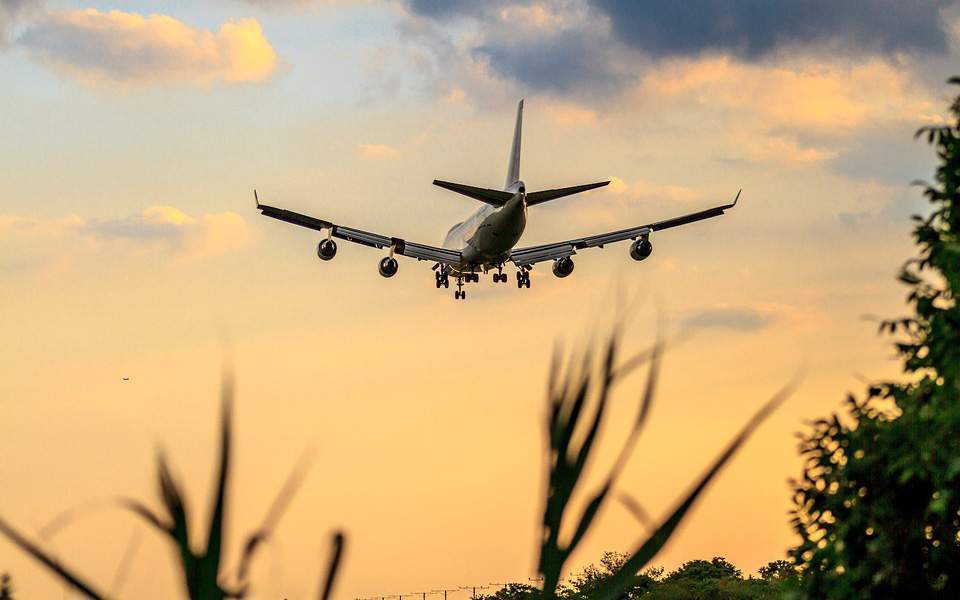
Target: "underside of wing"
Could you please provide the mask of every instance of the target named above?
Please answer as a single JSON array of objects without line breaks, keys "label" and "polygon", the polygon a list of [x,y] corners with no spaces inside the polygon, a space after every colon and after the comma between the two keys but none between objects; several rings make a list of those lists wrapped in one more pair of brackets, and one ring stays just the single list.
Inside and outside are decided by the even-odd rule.
[{"label": "underside of wing", "polygon": [[331,237],[346,241],[380,249],[389,248],[396,254],[413,258],[432,261],[446,265],[458,265],[461,261],[461,255],[459,251],[410,242],[400,238],[386,236],[336,224],[332,222],[288,210],[258,203],[257,207],[263,215],[282,221],[318,231],[329,232]]},{"label": "underside of wing", "polygon": [[595,247],[626,240],[636,240],[640,238],[646,238],[653,232],[675,227],[722,215],[727,210],[733,208],[737,203],[740,195],[739,191],[732,203],[652,223],[601,234],[554,243],[516,249],[511,253],[510,260],[520,266],[530,266],[539,262],[554,260],[571,256],[579,249]]}]

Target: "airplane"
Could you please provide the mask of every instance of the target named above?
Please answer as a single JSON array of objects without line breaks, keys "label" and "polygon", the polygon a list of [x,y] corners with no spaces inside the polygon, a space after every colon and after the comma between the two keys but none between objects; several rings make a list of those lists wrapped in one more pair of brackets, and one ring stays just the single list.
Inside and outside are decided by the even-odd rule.
[{"label": "airplane", "polygon": [[323,233],[327,236],[318,243],[317,254],[322,261],[334,259],[338,248],[334,238],[380,249],[388,248],[388,255],[380,259],[378,273],[388,279],[398,272],[397,255],[433,262],[436,287],[449,288],[451,277],[456,281],[455,300],[466,299],[465,283],[479,283],[481,274],[494,270],[493,283],[507,283],[508,277],[503,271],[508,262],[516,267],[517,288],[530,288],[530,272],[537,263],[552,261],[553,274],[561,279],[571,275],[575,266],[572,257],[579,250],[630,240],[629,255],[634,261],[643,261],[652,254],[651,233],[722,215],[738,203],[740,191],[731,203],[653,223],[635,226],[607,233],[534,246],[515,248],[525,230],[529,207],[608,185],[611,181],[529,192],[520,177],[520,159],[523,104],[522,98],[518,104],[516,120],[505,185],[502,190],[483,188],[434,179],[434,185],[466,196],[483,203],[472,215],[449,230],[441,248],[360,230],[292,211],[263,204],[254,189],[256,207],[263,215]]}]

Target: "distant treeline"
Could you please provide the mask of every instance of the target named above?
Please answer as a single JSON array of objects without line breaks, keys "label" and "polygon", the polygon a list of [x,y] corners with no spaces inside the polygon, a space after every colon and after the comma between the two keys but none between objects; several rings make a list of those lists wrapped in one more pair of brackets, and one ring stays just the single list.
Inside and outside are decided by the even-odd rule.
[{"label": "distant treeline", "polygon": [[[790,594],[796,583],[796,570],[790,562],[783,560],[772,561],[760,569],[756,575],[745,576],[741,570],[722,557],[715,557],[710,560],[691,560],[668,574],[662,567],[651,568],[641,573],[623,599],[643,598],[647,600],[665,599],[702,600],[781,599]],[[607,580],[620,570],[629,555],[616,552],[606,552],[598,565],[591,564],[561,585],[557,592],[557,598],[570,600],[591,599],[596,597],[596,590]],[[477,591],[476,600],[532,600],[541,598],[543,594],[539,588],[529,584],[508,583],[494,593],[484,594]]]}]

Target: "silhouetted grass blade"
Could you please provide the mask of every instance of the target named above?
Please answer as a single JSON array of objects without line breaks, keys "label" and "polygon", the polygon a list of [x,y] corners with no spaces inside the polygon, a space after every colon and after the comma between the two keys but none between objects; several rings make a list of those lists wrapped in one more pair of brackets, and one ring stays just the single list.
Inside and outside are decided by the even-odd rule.
[{"label": "silhouetted grass blade", "polygon": [[[551,370],[551,380],[548,385],[550,408],[548,427],[550,448],[547,499],[544,514],[539,570],[543,577],[546,597],[553,598],[564,564],[589,530],[620,474],[646,420],[655,392],[661,347],[659,340],[653,349],[631,358],[628,368],[616,369],[619,335],[615,331],[607,341],[598,367],[594,367],[591,351],[587,351],[581,360],[571,359],[565,373],[561,374],[559,368],[560,360],[555,357]],[[608,403],[610,391],[620,376],[626,374],[647,360],[651,361],[651,369],[634,426],[616,461],[598,492],[591,498],[580,517],[570,541],[564,545],[560,544],[559,535],[569,503],[594,448]],[[591,391],[595,396],[596,407],[577,449],[571,446]]]},{"label": "silhouetted grass blade", "polygon": [[667,519],[627,560],[619,571],[607,580],[597,591],[596,600],[617,600],[634,582],[637,574],[662,548],[703,491],[756,429],[792,392],[796,386],[795,381],[787,385],[776,394],[752,417],[715,461],[693,489]]},{"label": "silhouetted grass blade", "polygon": [[0,532],[22,550],[35,558],[71,587],[89,598],[96,600],[102,600],[108,597],[104,594],[95,590],[94,586],[84,581],[62,564],[10,526],[6,521],[0,518]]},{"label": "silhouetted grass blade", "polygon": [[237,576],[240,586],[245,587],[250,565],[257,550],[272,534],[274,529],[299,488],[305,476],[309,459],[308,455],[304,455],[288,477],[281,490],[271,505],[260,527],[249,535],[245,544],[237,572]]},{"label": "silhouetted grass blade", "polygon": [[211,513],[205,552],[200,559],[199,588],[201,598],[215,598],[223,595],[218,580],[222,552],[224,528],[223,524],[226,504],[226,491],[230,469],[232,406],[233,396],[232,379],[227,375],[223,381],[221,423],[220,456],[216,482],[216,490]]},{"label": "silhouetted grass blade", "polygon": [[339,566],[345,546],[345,535],[339,531],[335,533],[332,542],[332,553],[323,585],[318,596],[320,600],[329,600],[336,581],[336,577],[339,570]]}]

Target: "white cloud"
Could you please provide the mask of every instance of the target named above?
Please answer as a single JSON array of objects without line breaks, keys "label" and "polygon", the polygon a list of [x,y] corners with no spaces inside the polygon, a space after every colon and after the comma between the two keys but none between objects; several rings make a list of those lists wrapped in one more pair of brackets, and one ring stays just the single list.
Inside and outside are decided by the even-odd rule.
[{"label": "white cloud", "polygon": [[25,31],[17,41],[33,59],[49,65],[59,72],[88,84],[108,82],[137,86],[170,83],[199,84],[254,82],[266,80],[276,71],[278,60],[276,52],[264,36],[259,22],[251,18],[226,22],[215,32],[191,27],[172,17],[161,15],[143,15],[118,11],[101,12],[95,9],[49,12]]}]

